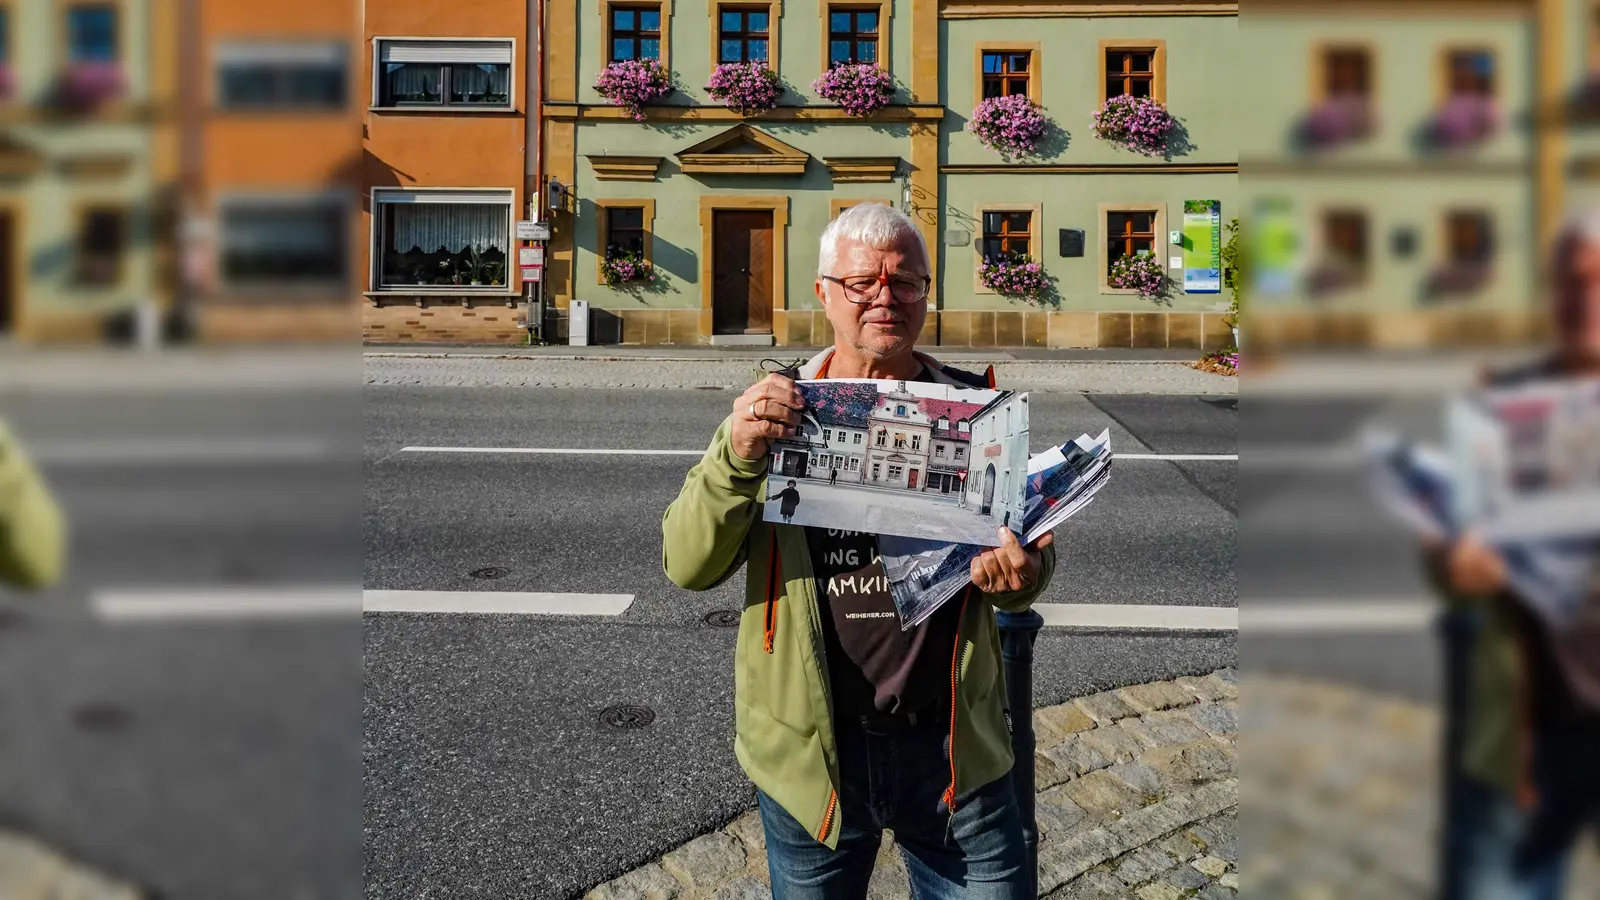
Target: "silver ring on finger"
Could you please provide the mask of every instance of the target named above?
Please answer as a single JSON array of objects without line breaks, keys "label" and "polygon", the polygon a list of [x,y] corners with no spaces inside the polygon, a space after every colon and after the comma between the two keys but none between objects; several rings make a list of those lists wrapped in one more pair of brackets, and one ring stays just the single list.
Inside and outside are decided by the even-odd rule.
[{"label": "silver ring on finger", "polygon": [[749,407],[749,413],[752,420],[754,421],[760,419],[756,412],[756,402],[752,402]]}]

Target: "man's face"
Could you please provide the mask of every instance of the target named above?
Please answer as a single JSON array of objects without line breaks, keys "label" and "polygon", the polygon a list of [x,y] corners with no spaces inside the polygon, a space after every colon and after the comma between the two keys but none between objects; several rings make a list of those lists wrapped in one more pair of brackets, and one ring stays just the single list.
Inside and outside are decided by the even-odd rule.
[{"label": "man's face", "polygon": [[1555,288],[1557,338],[1564,349],[1577,355],[1600,360],[1600,241],[1593,238],[1574,238],[1561,258]]},{"label": "man's face", "polygon": [[[876,298],[865,304],[852,303],[841,284],[820,278],[815,283],[816,294],[822,301],[838,342],[854,347],[864,355],[880,359],[893,357],[912,349],[926,319],[926,300],[908,304],[896,303],[888,286],[880,284]],[[929,263],[919,243],[903,237],[887,249],[875,249],[858,240],[842,237],[836,245],[836,257],[832,271],[825,274],[845,280],[853,276],[907,276],[919,280],[929,275]]]}]

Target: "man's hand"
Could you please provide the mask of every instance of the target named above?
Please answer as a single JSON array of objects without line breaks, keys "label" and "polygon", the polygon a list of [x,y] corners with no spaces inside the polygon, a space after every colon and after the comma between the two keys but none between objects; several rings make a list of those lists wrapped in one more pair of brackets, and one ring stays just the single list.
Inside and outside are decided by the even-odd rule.
[{"label": "man's hand", "polygon": [[734,454],[743,459],[751,462],[765,458],[774,439],[795,435],[801,421],[799,410],[804,409],[804,400],[794,381],[782,375],[772,374],[751,387],[734,402],[730,437]]},{"label": "man's hand", "polygon": [[992,594],[1015,592],[1032,586],[1037,580],[1040,567],[1039,551],[1053,544],[1053,533],[1046,533],[1026,549],[1021,546],[1013,532],[1008,528],[1000,528],[1002,546],[984,552],[972,560],[970,569],[972,583],[985,593]]},{"label": "man's hand", "polygon": [[1498,552],[1485,544],[1474,535],[1467,534],[1440,553],[1443,570],[1452,589],[1461,594],[1475,596],[1486,596],[1498,593],[1506,587],[1507,577],[1504,561]]}]

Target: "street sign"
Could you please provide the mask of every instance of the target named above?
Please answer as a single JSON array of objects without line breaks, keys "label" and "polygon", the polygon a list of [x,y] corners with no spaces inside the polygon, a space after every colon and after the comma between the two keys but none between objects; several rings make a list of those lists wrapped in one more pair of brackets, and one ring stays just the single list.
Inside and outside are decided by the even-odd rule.
[{"label": "street sign", "polygon": [[544,248],[538,247],[525,247],[519,249],[519,265],[526,267],[529,266],[542,266],[544,262]]},{"label": "street sign", "polygon": [[524,282],[542,282],[542,266],[525,266],[521,268],[521,277]]},{"label": "street sign", "polygon": [[540,241],[547,241],[551,239],[550,223],[542,221],[521,220],[516,223],[515,234],[517,240]]}]

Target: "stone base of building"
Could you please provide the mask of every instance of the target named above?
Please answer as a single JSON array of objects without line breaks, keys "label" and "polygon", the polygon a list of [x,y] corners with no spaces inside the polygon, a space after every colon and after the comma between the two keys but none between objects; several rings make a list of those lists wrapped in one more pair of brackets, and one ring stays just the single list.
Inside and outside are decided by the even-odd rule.
[{"label": "stone base of building", "polygon": [[[978,311],[948,310],[929,314],[919,343],[923,345],[978,348],[1003,347],[1054,349],[1077,348],[1219,349],[1231,345],[1232,335],[1224,314],[1192,312],[1062,312],[1035,310]],[[363,339],[376,342],[521,343],[524,339],[522,307],[507,308],[504,302],[478,301],[467,307],[456,301],[425,300],[420,306],[415,302],[388,301],[363,307]],[[674,346],[706,346],[712,343],[703,312],[696,309],[649,310],[591,308],[590,343],[599,345]],[[822,310],[780,310],[774,312],[773,333],[777,346],[824,347],[833,343],[832,328]],[[570,322],[565,309],[552,310],[547,340],[558,343],[568,340]]]},{"label": "stone base of building", "polygon": [[361,333],[361,318],[356,309],[343,302],[336,304],[277,304],[273,305],[219,304],[202,306],[196,316],[196,341],[206,344],[271,343],[332,343],[354,341]]},{"label": "stone base of building", "polygon": [[1301,310],[1250,313],[1241,329],[1249,334],[1243,341],[1254,351],[1325,349],[1423,350],[1459,347],[1506,347],[1523,345],[1546,338],[1547,323],[1542,312],[1525,310],[1438,309],[1434,310],[1321,311]]}]

